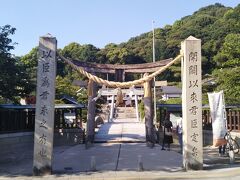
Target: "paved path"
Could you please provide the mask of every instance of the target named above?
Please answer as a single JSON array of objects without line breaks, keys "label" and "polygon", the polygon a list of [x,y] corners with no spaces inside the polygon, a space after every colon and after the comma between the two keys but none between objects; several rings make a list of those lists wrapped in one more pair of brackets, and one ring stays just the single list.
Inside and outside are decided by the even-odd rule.
[{"label": "paved path", "polygon": [[116,119],[112,122],[103,124],[97,132],[95,136],[95,142],[145,142],[145,127],[144,123],[137,122],[136,119]]},{"label": "paved path", "polygon": [[69,172],[84,172],[91,171],[91,160],[94,155],[96,162],[96,169],[99,171],[121,171],[125,170],[130,171],[138,171],[138,160],[140,155],[142,158],[143,166],[144,170],[156,170],[177,171],[181,171],[182,160],[182,156],[176,152],[170,151],[171,152],[163,151],[161,153],[161,146],[157,145],[156,147],[151,149],[147,147],[145,143],[120,143],[122,144],[114,143],[103,143],[99,144],[96,144],[92,147],[86,150],[85,147],[80,145],[72,147],[61,153],[56,154],[54,158],[54,172],[65,173],[69,170]]},{"label": "paved path", "polygon": [[[142,156],[143,168],[147,171],[152,170],[173,171],[181,171],[182,157],[179,153],[172,151],[161,151],[161,146],[157,145],[153,148],[147,147],[145,143],[98,143],[86,150],[85,145],[81,144],[73,146],[63,146],[54,148],[53,167],[53,173],[56,174],[74,173],[87,172],[91,171],[91,160],[93,156],[96,160],[96,169],[99,171],[138,171],[138,164],[139,156]],[[17,150],[20,153],[12,154],[5,154],[5,157],[0,157],[0,173],[0,177],[6,175],[32,175],[33,153],[33,146],[25,148],[23,147]],[[5,161],[2,159],[7,158]]]},{"label": "paved path", "polygon": [[[219,179],[216,177],[221,177],[220,179],[237,179],[240,177],[239,162],[239,158],[237,164],[229,165],[227,156],[219,158],[217,151],[210,148],[204,149],[205,155],[204,157],[205,163],[203,171],[194,171],[184,172],[181,167],[182,161],[182,155],[176,152],[177,148],[173,146],[172,151],[160,151],[161,146],[157,145],[153,149],[146,147],[146,143],[98,143],[86,150],[84,145],[54,147],[53,170],[53,175],[51,176],[43,177],[46,179],[78,179],[113,179],[117,180],[136,179],[202,179]],[[22,180],[29,179],[33,179],[32,175],[32,156],[33,152],[31,147],[26,147],[28,148],[20,147],[15,151],[20,153],[12,154],[6,154],[9,158],[6,162],[1,161],[0,166],[0,179],[9,179],[15,177]],[[138,156],[141,155],[143,164],[144,172],[138,172]],[[96,172],[91,172],[90,163],[93,156],[96,158]],[[215,166],[217,162],[221,163],[221,166]]]},{"label": "paved path", "polygon": [[[156,144],[154,148],[150,148],[146,146],[146,143],[142,143],[145,139],[145,129],[144,124],[135,121],[131,119],[121,120],[118,119],[111,123],[107,123],[101,126],[101,127],[96,135],[96,143],[87,149],[82,143],[74,146],[62,146],[54,147],[53,160],[53,175],[51,176],[43,177],[46,179],[99,179],[123,179],[196,179],[200,178],[207,179],[218,179],[217,177],[221,177],[220,179],[240,179],[240,173],[239,167],[240,163],[240,155],[236,156],[236,164],[229,165],[229,157],[218,157],[218,149],[213,149],[210,147],[204,147],[204,171],[196,171],[184,172],[182,169],[182,155],[178,153],[179,149],[178,145],[171,145],[171,151],[161,151],[161,146]],[[33,143],[27,146],[23,146],[20,144],[15,145],[15,148],[11,148],[11,151],[0,151],[0,179],[7,179],[15,177],[19,179],[35,179],[32,177],[33,151]],[[96,172],[92,172],[91,167],[91,160],[95,158]],[[139,159],[142,159],[144,172],[139,172]],[[113,142],[111,143],[99,143],[101,142]]]}]

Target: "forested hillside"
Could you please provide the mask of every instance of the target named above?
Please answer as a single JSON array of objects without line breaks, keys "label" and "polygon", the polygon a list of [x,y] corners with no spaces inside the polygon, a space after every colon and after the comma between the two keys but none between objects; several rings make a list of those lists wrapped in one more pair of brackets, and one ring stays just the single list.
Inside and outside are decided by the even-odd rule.
[{"label": "forested hillside", "polygon": [[[155,38],[156,60],[159,60],[174,57],[179,54],[181,41],[192,35],[202,40],[202,68],[203,78],[214,78],[213,81],[217,84],[207,84],[202,87],[204,92],[223,89],[225,93],[228,103],[240,103],[240,76],[235,72],[240,72],[238,68],[240,61],[240,43],[239,39],[240,35],[240,5],[234,8],[226,7],[220,4],[215,4],[200,9],[191,15],[184,17],[176,22],[172,25],[166,25],[165,27],[155,29]],[[127,42],[122,43],[118,45],[114,44],[109,44],[103,49],[96,50],[94,57],[91,53],[93,48],[90,49],[89,45],[78,45],[79,50],[73,47],[74,44],[70,44],[63,49],[62,53],[66,56],[84,60],[102,63],[112,63],[129,64],[137,63],[152,62],[152,32],[148,32],[139,36],[133,37]],[[176,84],[181,81],[180,63],[173,66],[162,74],[157,79],[167,80]],[[85,50],[80,50],[89,47],[89,55],[82,56]]]},{"label": "forested hillside", "polygon": [[[181,41],[191,35],[202,40],[202,56],[203,66],[202,70],[203,78],[211,79],[212,84],[204,84],[203,89],[204,93],[215,90],[224,90],[226,99],[228,103],[233,104],[240,103],[240,43],[240,5],[234,8],[226,7],[220,4],[215,4],[200,9],[193,14],[176,21],[173,25],[166,25],[164,28],[155,28],[155,38],[156,60],[159,60],[174,57],[179,54]],[[58,51],[66,57],[78,59],[82,61],[101,63],[122,64],[128,64],[152,62],[152,32],[147,32],[135,37],[132,37],[129,41],[118,44],[111,43],[100,49],[90,44],[83,45],[77,42],[71,43]],[[58,62],[57,75],[57,95],[68,94],[72,96],[77,96],[74,94],[76,86],[72,88],[71,81],[79,76],[68,67],[61,62]],[[27,71],[29,75],[29,84],[35,84],[36,74],[37,48],[34,48],[30,53],[20,58],[21,64],[25,65]],[[178,63],[156,78],[167,80],[172,84],[180,84],[180,63]],[[34,92],[34,88],[31,90]]]},{"label": "forested hillside", "polygon": [[[179,53],[181,41],[182,41],[191,35],[196,37],[202,40],[202,70],[203,78],[213,79],[214,84],[204,84],[203,89],[205,100],[206,98],[206,92],[217,90],[224,90],[227,103],[232,104],[240,103],[240,75],[236,72],[240,72],[239,64],[240,66],[240,5],[234,8],[229,8],[219,4],[215,4],[200,9],[192,15],[184,17],[180,20],[176,21],[173,25],[168,25],[163,28],[159,28],[155,30],[156,44],[156,59],[159,60],[166,58],[174,57]],[[136,37],[131,38],[128,42],[120,44],[119,47],[125,48],[131,50],[133,54],[142,57],[145,61],[150,62],[152,61],[152,32],[148,32]],[[158,78],[159,79],[166,79],[170,82],[180,82],[180,64],[176,64]]]},{"label": "forested hillside", "polygon": [[[208,73],[211,74],[216,67],[216,61],[214,61],[214,57],[218,54],[223,45],[226,36],[232,33],[237,35],[240,31],[240,5],[234,9],[225,7],[219,4],[212,5],[202,8],[193,14],[194,15],[184,17],[180,20],[176,21],[173,25],[168,25],[163,28],[156,29],[156,59],[162,59],[167,58],[174,57],[179,53],[180,47],[180,43],[189,36],[191,35],[202,40],[202,47],[203,73],[204,75]],[[152,32],[148,32],[136,37],[130,39],[127,43],[123,43],[118,46],[129,49],[136,55],[138,55],[144,59],[148,62],[152,62]],[[168,80],[171,81],[179,80],[180,73],[174,73],[168,76]],[[175,67],[171,68],[173,72],[178,71]]]}]

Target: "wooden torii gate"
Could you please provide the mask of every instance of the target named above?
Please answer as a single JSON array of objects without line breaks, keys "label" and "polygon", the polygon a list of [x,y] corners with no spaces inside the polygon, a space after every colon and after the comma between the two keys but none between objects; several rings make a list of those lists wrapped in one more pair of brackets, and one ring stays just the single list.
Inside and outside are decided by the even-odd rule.
[{"label": "wooden torii gate", "polygon": [[[151,87],[150,83],[151,79],[173,64],[173,63],[182,58],[182,63],[183,105],[183,166],[187,171],[188,169],[199,170],[203,168],[202,134],[202,101],[201,78],[201,40],[195,38],[191,36],[181,43],[181,49],[182,54],[177,56],[174,60],[164,60],[154,63],[127,65],[103,65],[88,63],[83,63],[81,67],[85,70],[81,70],[76,67],[77,63],[79,67],[81,62],[77,61],[71,62],[65,58],[61,57],[72,67],[89,77],[88,90],[89,97],[88,102],[89,109],[88,114],[88,121],[94,120],[95,115],[94,112],[95,105],[93,100],[96,96],[95,83],[94,81],[108,84],[115,87],[120,87],[144,83],[145,122],[147,127],[146,136],[147,140],[151,141],[153,124],[152,109]],[[47,36],[40,37],[39,49],[37,81],[37,95],[34,140],[34,151],[33,174],[36,175],[51,174],[52,170],[52,157],[53,143],[54,121],[54,109],[55,87],[56,65],[56,61],[57,39],[49,35],[48,34]],[[145,77],[132,82],[118,83],[124,80],[125,72],[140,73],[155,72],[149,75],[145,74]],[[118,82],[108,82],[90,74],[86,71],[93,73],[101,72],[102,73],[116,73],[115,80]],[[94,139],[94,133],[89,132],[89,140]],[[89,126],[88,128],[92,130],[93,128]],[[164,66],[161,70],[158,68]]]},{"label": "wooden torii gate", "polygon": [[[80,67],[86,71],[86,72],[94,74],[98,73],[105,74],[115,74],[115,82],[125,82],[125,74],[128,73],[140,74],[147,73],[151,73],[156,71],[167,64],[172,61],[172,58],[163,60],[154,63],[134,64],[121,65],[105,64],[100,64],[84,62],[77,60],[72,60],[72,63],[79,67]],[[87,121],[86,138],[86,142],[89,143],[93,143],[94,141],[94,134],[95,114],[95,102],[93,102],[93,100],[96,96],[97,95],[96,90],[96,83],[91,81],[89,81],[88,86],[88,116]],[[146,108],[147,112],[146,113],[151,115],[147,117],[145,123],[146,125],[146,141],[154,143],[154,139],[153,124],[153,115],[152,108]],[[111,119],[113,115],[112,110],[113,112],[113,104],[111,107]],[[112,103],[114,103],[114,95],[112,95]],[[152,107],[151,103],[147,105]],[[150,97],[151,95],[152,94],[147,95]],[[149,88],[151,87],[150,85]],[[152,129],[150,130],[147,129]]]},{"label": "wooden torii gate", "polygon": [[[77,60],[72,60],[72,63],[77,66],[82,68],[83,69],[87,72],[93,74],[101,73],[102,74],[114,74],[115,76],[115,82],[125,82],[125,77],[126,73],[142,74],[147,73],[151,73],[156,71],[167,64],[172,61],[172,58],[169,59],[161,60],[154,63],[134,64],[121,65],[117,64],[100,64],[94,63],[84,62]],[[87,124],[86,137],[86,141],[92,143],[94,142],[94,131],[95,111],[95,102],[93,102],[93,100],[96,96],[97,95],[96,90],[96,83],[94,82],[89,81],[88,88],[88,115]],[[151,125],[150,129],[153,129],[153,123],[148,123],[147,121],[146,126]],[[146,135],[146,140],[148,141],[150,136],[151,137],[154,135]],[[148,121],[153,121],[152,116],[151,114],[150,118],[146,118],[150,120]],[[111,113],[113,109],[111,105]],[[151,111],[147,112],[150,113],[154,113]],[[114,96],[113,94],[113,100],[111,101],[114,101]],[[110,114],[113,115],[113,113]]]},{"label": "wooden torii gate", "polygon": [[72,62],[79,67],[83,68],[86,72],[93,73],[93,74],[97,73],[106,74],[115,74],[115,82],[125,82],[125,74],[128,73],[135,73],[133,74],[139,73],[137,74],[151,73],[156,71],[161,67],[165,66],[167,64],[171,61],[172,61],[172,58],[169,59],[161,60],[154,63],[134,64],[118,65],[120,64],[101,64],[84,62],[77,60],[73,60]]}]

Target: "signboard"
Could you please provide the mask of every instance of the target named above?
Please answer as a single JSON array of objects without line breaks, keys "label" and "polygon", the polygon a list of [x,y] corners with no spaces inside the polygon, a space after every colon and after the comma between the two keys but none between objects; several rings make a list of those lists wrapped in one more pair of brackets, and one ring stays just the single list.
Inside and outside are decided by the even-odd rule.
[{"label": "signboard", "polygon": [[64,113],[64,118],[66,123],[68,124],[72,124],[76,118],[76,117],[75,113]]}]

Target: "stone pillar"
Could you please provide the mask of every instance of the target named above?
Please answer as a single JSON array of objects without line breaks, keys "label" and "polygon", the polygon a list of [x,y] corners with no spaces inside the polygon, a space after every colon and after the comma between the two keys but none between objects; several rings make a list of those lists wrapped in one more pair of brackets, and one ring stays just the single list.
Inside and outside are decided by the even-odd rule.
[{"label": "stone pillar", "polygon": [[56,58],[57,42],[56,38],[49,35],[46,36],[40,37],[38,52],[38,59],[37,82],[37,93],[35,122],[34,143],[34,152],[33,171],[33,175],[40,175],[51,174],[52,170],[52,156],[53,146],[54,124],[54,112],[55,88],[56,66]]},{"label": "stone pillar", "polygon": [[95,128],[95,118],[96,102],[93,98],[97,97],[96,96],[96,83],[94,81],[90,80],[89,79],[88,88],[88,106],[87,123],[86,139],[86,143],[92,143],[94,142]]},{"label": "stone pillar", "polygon": [[203,137],[202,130],[202,91],[201,72],[202,74],[201,67],[201,40],[197,39],[191,36],[181,43],[181,50],[185,57],[182,60],[182,101],[183,123],[183,165],[186,170],[201,170],[203,167],[203,148],[202,135]]},{"label": "stone pillar", "polygon": [[[144,82],[144,106],[145,118],[146,136],[146,142],[152,144],[149,146],[154,146],[155,142],[154,134],[153,117],[153,110],[152,97],[151,84],[150,82],[146,82],[145,84]],[[148,75],[146,72],[144,75],[144,77]]]}]

